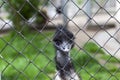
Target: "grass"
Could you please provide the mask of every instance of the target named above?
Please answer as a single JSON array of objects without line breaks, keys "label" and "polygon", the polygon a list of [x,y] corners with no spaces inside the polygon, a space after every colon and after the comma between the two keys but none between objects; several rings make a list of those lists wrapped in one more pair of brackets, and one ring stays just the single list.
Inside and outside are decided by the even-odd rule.
[{"label": "grass", "polygon": [[[55,73],[55,69],[54,58],[55,55],[54,48],[51,41],[52,40],[53,32],[42,32],[44,33],[30,32],[32,33],[22,36],[21,36],[18,34],[14,37],[11,38],[10,35],[7,35],[2,38],[0,38],[0,61],[0,70],[2,74],[2,80],[34,80],[32,79],[39,80],[51,80],[53,77]],[[119,80],[120,70],[118,70],[119,66],[119,59],[117,59],[108,55],[106,55],[104,51],[98,46],[95,43],[89,42],[84,45],[83,50],[72,49],[71,54],[74,65],[76,70],[83,80],[108,80],[106,79],[113,80]],[[106,62],[108,63],[103,63]]]},{"label": "grass", "polygon": [[[51,42],[47,40],[50,39],[51,39],[53,33],[51,32],[44,32],[45,35],[43,37],[43,35],[39,33],[34,32],[32,33],[31,33],[22,37],[19,35],[16,36],[18,37],[12,37],[12,38],[8,35],[0,39],[0,44],[1,42],[0,49],[0,54],[3,58],[0,59],[0,63],[2,63],[1,67],[0,65],[0,70],[2,73],[4,80],[17,80],[21,80],[33,79],[35,78],[39,80],[49,80],[49,77],[46,76],[46,72],[48,74],[54,73],[55,71],[55,67],[54,62],[51,62],[52,59],[53,61],[54,53],[54,49]],[[36,76],[37,75],[39,76]]]}]

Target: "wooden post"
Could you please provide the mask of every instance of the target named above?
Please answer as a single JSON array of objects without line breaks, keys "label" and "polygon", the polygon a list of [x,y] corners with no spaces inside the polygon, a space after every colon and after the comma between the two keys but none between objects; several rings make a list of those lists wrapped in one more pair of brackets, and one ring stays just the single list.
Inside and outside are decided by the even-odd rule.
[{"label": "wooden post", "polygon": [[92,10],[91,7],[92,9],[91,4],[91,0],[85,0],[85,4],[84,2],[85,6],[85,11],[87,15],[87,19],[89,22],[90,25],[91,23]]},{"label": "wooden post", "polygon": [[115,31],[118,31],[116,37],[119,42],[120,40],[120,0],[116,0],[116,13],[117,11],[115,18],[117,19],[116,24],[116,28],[117,30]]},{"label": "wooden post", "polygon": [[63,27],[64,25],[66,29],[67,27],[67,22],[68,24],[67,20],[68,22],[67,16],[67,12],[68,10],[67,9],[68,7],[66,3],[69,1],[67,0],[61,0],[62,13],[63,25]]}]

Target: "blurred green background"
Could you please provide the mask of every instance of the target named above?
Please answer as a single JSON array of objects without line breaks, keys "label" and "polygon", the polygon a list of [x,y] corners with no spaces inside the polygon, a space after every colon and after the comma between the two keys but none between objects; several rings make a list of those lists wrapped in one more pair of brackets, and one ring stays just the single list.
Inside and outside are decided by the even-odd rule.
[{"label": "blurred green background", "polygon": [[[35,18],[34,22],[37,26],[38,27],[42,27],[44,26],[40,24],[46,24],[48,17],[46,13],[41,7],[44,5],[48,5],[48,1],[46,0],[41,0],[39,4],[38,2],[40,0],[7,0],[7,4],[5,5],[5,9],[8,13],[8,19],[12,22],[13,26],[11,31],[8,32],[1,37],[0,38],[0,71],[2,75],[2,80],[50,80],[54,77],[56,72],[55,64],[54,60],[55,52],[52,42],[52,38],[54,33],[54,30],[31,30],[31,25],[32,24],[27,21],[31,18]],[[84,44],[83,48],[79,49],[76,46],[75,48],[71,50],[71,57],[75,67],[76,71],[81,77],[84,80],[117,80],[117,78],[119,78],[120,73],[119,69],[118,69],[120,65],[119,63],[119,59],[116,58],[110,55],[108,55],[104,52],[100,46],[92,42],[86,42],[88,43]],[[84,1],[78,0],[79,5],[80,4]]]}]

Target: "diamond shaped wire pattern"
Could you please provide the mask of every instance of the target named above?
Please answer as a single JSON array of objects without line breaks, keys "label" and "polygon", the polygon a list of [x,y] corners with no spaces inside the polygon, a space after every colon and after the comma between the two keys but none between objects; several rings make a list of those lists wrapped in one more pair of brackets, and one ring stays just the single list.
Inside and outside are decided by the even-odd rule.
[{"label": "diamond shaped wire pattern", "polygon": [[[1,80],[72,80],[119,80],[120,78],[120,26],[120,17],[119,19],[120,11],[120,0],[33,0],[0,0],[0,72]],[[61,31],[63,35],[63,33],[67,36],[62,40],[63,37],[60,37],[56,40],[53,39],[58,35],[55,31],[60,26],[64,27]],[[74,42],[67,34],[63,29],[66,29],[73,33],[74,37],[75,37]],[[64,47],[69,45],[74,44],[74,48],[68,47],[70,51],[64,51]],[[61,47],[60,48],[61,44],[64,44],[64,39],[65,41],[68,37],[67,44]]]}]

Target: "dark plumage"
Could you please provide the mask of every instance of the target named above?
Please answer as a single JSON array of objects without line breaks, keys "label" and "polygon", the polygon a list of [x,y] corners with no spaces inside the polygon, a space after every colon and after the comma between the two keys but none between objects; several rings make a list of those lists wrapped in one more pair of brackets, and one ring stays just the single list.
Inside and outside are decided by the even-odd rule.
[{"label": "dark plumage", "polygon": [[61,6],[59,7],[57,7],[56,10],[57,13],[60,14],[62,13],[62,9]]},{"label": "dark plumage", "polygon": [[58,26],[60,27],[58,27],[54,36],[53,41],[56,51],[55,61],[56,63],[56,68],[58,72],[58,74],[56,74],[56,76],[55,80],[79,80],[79,78],[76,74],[74,70],[73,63],[72,65],[71,59],[69,55],[70,54],[70,50],[73,48],[74,44],[74,40],[75,38],[73,34],[61,25]]}]

